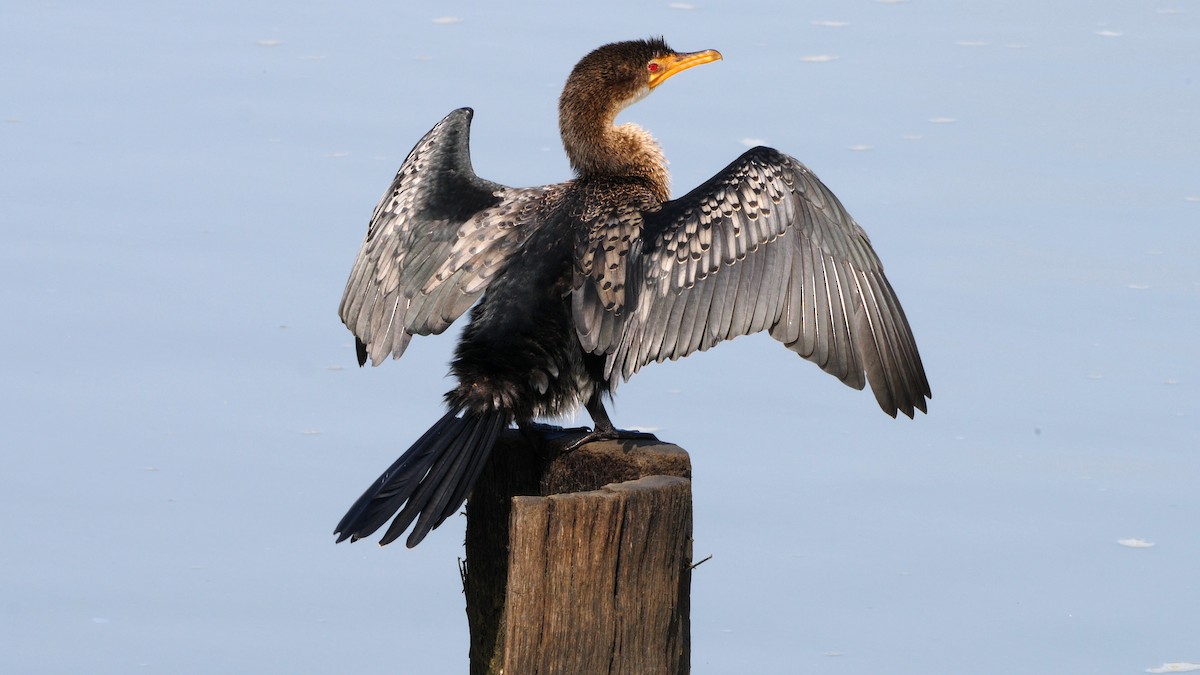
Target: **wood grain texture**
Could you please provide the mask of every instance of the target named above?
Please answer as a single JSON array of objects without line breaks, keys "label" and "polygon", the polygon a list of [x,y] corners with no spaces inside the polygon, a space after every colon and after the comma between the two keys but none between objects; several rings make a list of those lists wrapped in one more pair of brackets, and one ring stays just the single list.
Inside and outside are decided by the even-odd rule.
[{"label": "wood grain texture", "polygon": [[687,673],[689,668],[689,607],[692,519],[690,465],[686,453],[675,446],[652,441],[592,443],[566,455],[557,450],[568,437],[552,440],[547,447],[532,448],[524,437],[507,435],[468,504],[467,560],[463,567],[472,637],[471,673],[570,674],[610,674]]}]

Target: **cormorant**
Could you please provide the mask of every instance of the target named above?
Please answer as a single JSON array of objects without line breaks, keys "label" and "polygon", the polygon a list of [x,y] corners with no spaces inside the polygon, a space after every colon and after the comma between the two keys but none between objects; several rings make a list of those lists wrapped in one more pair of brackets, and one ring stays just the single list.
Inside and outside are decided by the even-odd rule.
[{"label": "cormorant", "polygon": [[617,114],[683,70],[723,58],[716,50],[676,53],[661,38],[607,44],[586,55],[572,70],[559,101],[560,133],[576,178],[557,185],[513,189],[475,176],[467,148],[472,109],[455,109],[416,144],[376,208],[341,301],[340,316],[355,336],[359,365],[400,357],[413,335],[439,334],[470,307],[472,319],[462,334],[450,369],[459,383],[445,397],[449,411],[371,485],[337,526],[338,541],[367,537],[399,511],[380,543],[390,543],[416,522],[406,544],[412,548],[464,503],[502,428],[571,413],[582,402],[594,422],[593,438],[618,436],[600,400],[646,364],[703,351],[724,340],[764,330],[847,385],[860,389],[869,382],[881,408],[891,416],[924,411],[931,393],[909,324],[865,232],[810,170],[794,158],[767,147],[756,147],[680,199],[670,200],[666,161],[654,138],[634,124],[613,125]]}]

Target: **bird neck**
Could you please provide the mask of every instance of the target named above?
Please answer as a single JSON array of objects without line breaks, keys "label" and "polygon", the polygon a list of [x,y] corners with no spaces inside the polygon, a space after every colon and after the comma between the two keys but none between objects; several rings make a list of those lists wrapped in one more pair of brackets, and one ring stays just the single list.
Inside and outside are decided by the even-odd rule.
[{"label": "bird neck", "polygon": [[660,200],[666,201],[670,195],[667,163],[659,145],[647,131],[631,123],[614,125],[619,108],[597,109],[574,104],[565,97],[560,106],[560,130],[565,150],[572,167],[580,178],[601,177],[638,177],[647,180]]}]

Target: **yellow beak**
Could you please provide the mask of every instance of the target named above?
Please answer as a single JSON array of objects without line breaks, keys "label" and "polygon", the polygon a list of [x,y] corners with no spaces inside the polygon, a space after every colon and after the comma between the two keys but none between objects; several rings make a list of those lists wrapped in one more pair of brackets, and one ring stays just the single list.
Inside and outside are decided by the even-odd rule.
[{"label": "yellow beak", "polygon": [[717,50],[706,50],[689,53],[673,54],[656,59],[653,63],[657,63],[660,67],[649,75],[649,88],[652,90],[672,76],[689,68],[723,59],[721,54]]}]

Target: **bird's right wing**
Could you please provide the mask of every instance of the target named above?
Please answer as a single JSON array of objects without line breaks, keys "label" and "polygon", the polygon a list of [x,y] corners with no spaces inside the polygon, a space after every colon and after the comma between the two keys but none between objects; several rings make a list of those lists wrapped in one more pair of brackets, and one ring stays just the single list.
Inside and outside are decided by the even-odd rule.
[{"label": "bird's right wing", "polygon": [[627,378],[648,362],[679,358],[729,339],[765,330],[788,347],[855,389],[869,382],[882,409],[890,415],[924,410],[931,391],[908,322],[866,234],[831,192],[800,162],[773,149],[761,147],[751,150],[691,193],[643,214],[643,219],[613,218],[611,242],[599,239],[592,250],[610,257],[597,291],[577,294],[577,324],[584,349],[607,355],[607,372]]},{"label": "bird's right wing", "polygon": [[413,335],[439,334],[473,304],[510,255],[535,227],[529,216],[548,195],[545,188],[513,189],[477,177],[472,168],[469,153],[470,108],[461,108],[449,114],[419,141],[401,166],[389,188],[377,206],[349,278],[339,310],[340,317],[355,336],[360,366],[369,358],[376,366],[389,354],[399,359]]}]

